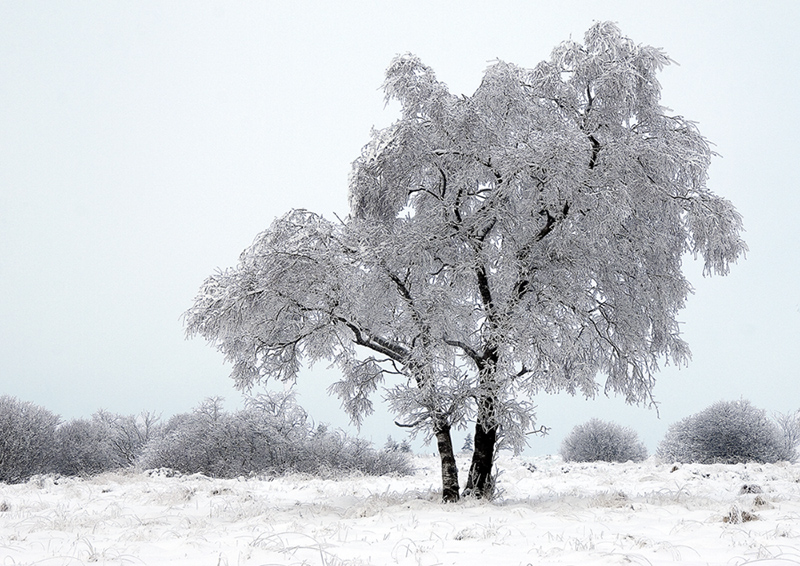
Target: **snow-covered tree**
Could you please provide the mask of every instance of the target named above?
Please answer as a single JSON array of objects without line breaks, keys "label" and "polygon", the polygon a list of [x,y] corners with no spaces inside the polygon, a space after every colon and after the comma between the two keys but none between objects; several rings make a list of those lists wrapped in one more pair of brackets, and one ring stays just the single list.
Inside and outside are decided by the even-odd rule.
[{"label": "snow-covered tree", "polygon": [[333,389],[355,421],[371,410],[370,396],[387,377],[395,379],[388,393],[392,408],[411,426],[428,428],[436,437],[442,457],[444,500],[458,499],[458,483],[449,430],[475,416],[474,453],[465,491],[480,497],[490,496],[493,459],[499,441],[519,450],[534,422],[532,398],[542,392],[568,391],[592,397],[601,390],[622,394],[628,402],[650,402],[655,373],[663,360],[684,363],[690,350],[680,337],[676,316],[691,289],[680,268],[685,253],[703,256],[707,273],[724,274],[746,248],[739,236],[742,220],[731,204],[705,187],[711,151],[694,124],[661,108],[656,73],[670,61],[660,50],[632,43],[611,23],[597,23],[587,32],[584,44],[567,42],[557,47],[549,60],[529,71],[501,61],[491,65],[472,97],[455,97],[416,56],[397,57],[386,72],[385,93],[402,104],[401,118],[388,128],[376,131],[353,167],[350,184],[351,216],[337,225],[305,211],[293,211],[277,221],[242,254],[238,266],[208,278],[187,317],[189,335],[200,334],[215,344],[234,363],[233,377],[242,388],[264,378],[295,379],[301,360],[332,360],[345,376]]},{"label": "snow-covered tree", "polygon": [[354,218],[370,226],[387,249],[395,250],[414,278],[404,281],[410,304],[424,305],[422,318],[432,341],[448,345],[477,376],[475,448],[466,491],[487,496],[495,447],[500,433],[517,448],[531,413],[520,401],[542,392],[568,391],[592,397],[601,389],[623,395],[628,402],[649,402],[659,361],[686,362],[690,351],[680,336],[676,316],[691,288],[680,268],[685,252],[704,257],[706,273],[724,274],[746,248],[740,237],[741,219],[731,204],[705,186],[712,151],[693,123],[659,106],[660,87],[655,74],[670,61],[661,50],[633,43],[612,23],[597,23],[586,34],[584,44],[565,42],[555,49],[550,59],[529,70],[499,61],[488,68],[479,89],[470,97],[455,97],[416,56],[399,56],[387,71],[386,97],[400,102],[403,114],[392,126],[377,132],[353,170],[350,199]]}]

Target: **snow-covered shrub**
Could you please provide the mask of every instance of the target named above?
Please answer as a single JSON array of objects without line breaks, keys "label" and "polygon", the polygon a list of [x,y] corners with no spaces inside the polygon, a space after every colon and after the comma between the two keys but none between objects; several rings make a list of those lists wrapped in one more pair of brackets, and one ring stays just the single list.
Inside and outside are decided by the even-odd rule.
[{"label": "snow-covered shrub", "polygon": [[91,419],[75,419],[58,427],[56,434],[57,447],[54,462],[54,471],[66,475],[89,475],[132,466],[140,456],[147,442],[160,433],[157,417],[150,413],[143,413],[138,416],[130,415],[117,415],[101,410],[94,414]]},{"label": "snow-covered shrub", "polygon": [[178,415],[169,420],[164,428],[164,434],[147,445],[139,463],[142,468],[170,468],[186,473],[201,473],[215,477],[232,477],[254,473],[282,474],[291,471],[310,473],[340,471],[359,471],[366,474],[411,473],[407,456],[400,452],[375,451],[367,442],[329,431],[323,426],[315,428],[309,423],[307,415],[294,401],[291,395],[267,394],[250,399],[244,409],[235,413],[229,413],[223,410],[220,399],[209,399],[191,413]]},{"label": "snow-covered shrub", "polygon": [[119,462],[119,467],[131,466],[135,464],[149,441],[161,435],[162,429],[159,416],[149,412],[143,412],[138,415],[120,415],[101,410],[92,415],[93,420],[103,427],[108,442],[114,454],[114,459]]},{"label": "snow-covered shrub", "polygon": [[55,430],[60,418],[47,410],[28,402],[20,401],[13,397],[5,395],[0,398],[0,481],[11,483],[24,481],[34,475],[52,471],[52,462],[55,449]]},{"label": "snow-covered shrub", "polygon": [[398,451],[400,452],[411,453],[412,451],[411,445],[407,438],[399,442],[389,436],[383,450],[387,452],[393,452]]},{"label": "snow-covered shrub", "polygon": [[329,431],[325,426],[320,426],[304,440],[301,446],[302,451],[306,456],[296,463],[296,470],[309,473],[332,472],[359,472],[367,475],[408,474],[413,472],[408,457],[410,451],[396,450],[375,450],[371,443],[363,439],[352,438],[339,431]]},{"label": "snow-covered shrub", "polygon": [[771,463],[783,460],[791,460],[793,456],[792,450],[788,447],[779,428],[769,419],[764,411],[753,406],[746,400],[727,402],[718,402],[698,413],[671,425],[657,449],[657,459],[666,462],[722,463],[729,464],[748,462]]},{"label": "snow-covered shrub", "polygon": [[800,447],[800,409],[793,412],[775,415],[776,422],[783,435],[785,446],[790,456],[789,461],[796,461]]},{"label": "snow-covered shrub", "polygon": [[64,475],[90,475],[122,467],[123,463],[117,458],[109,439],[106,427],[95,419],[74,419],[58,427],[55,434],[57,446],[54,457],[54,471]]},{"label": "snow-covered shrub", "polygon": [[174,416],[165,424],[163,436],[152,441],[146,446],[139,463],[143,468],[170,468],[186,473],[200,473],[215,477],[231,477],[246,474],[253,470],[255,465],[254,460],[258,460],[257,446],[251,446],[256,439],[257,432],[249,429],[246,419],[239,419],[223,410],[220,398],[213,398],[206,401],[192,412]]},{"label": "snow-covered shrub", "polygon": [[565,461],[584,462],[602,461],[611,462],[642,461],[647,457],[647,450],[636,434],[632,429],[613,423],[604,421],[594,418],[583,424],[576,426],[562,442],[560,452]]}]

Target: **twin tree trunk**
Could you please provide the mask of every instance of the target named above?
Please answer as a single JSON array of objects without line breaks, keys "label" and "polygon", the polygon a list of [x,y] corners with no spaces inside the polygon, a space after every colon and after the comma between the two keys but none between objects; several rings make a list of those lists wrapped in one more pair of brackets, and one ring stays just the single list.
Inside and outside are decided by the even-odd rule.
[{"label": "twin tree trunk", "polygon": [[[497,425],[490,424],[488,416],[492,414],[494,403],[492,397],[485,397],[482,401],[475,430],[474,447],[472,461],[463,495],[479,498],[492,499],[494,488],[492,472],[494,457],[494,451],[497,439]],[[442,502],[447,503],[456,502],[460,499],[459,488],[458,471],[451,436],[451,427],[443,423],[437,423],[434,428],[441,463],[442,477]]]},{"label": "twin tree trunk", "polygon": [[[489,499],[493,496],[494,487],[492,477],[492,470],[497,432],[496,427],[487,427],[479,423],[476,428],[473,457],[464,492],[464,497],[472,497]],[[435,434],[441,463],[442,477],[442,502],[447,503],[457,502],[460,496],[459,490],[458,470],[454,453],[449,426],[444,426],[436,429]]]}]

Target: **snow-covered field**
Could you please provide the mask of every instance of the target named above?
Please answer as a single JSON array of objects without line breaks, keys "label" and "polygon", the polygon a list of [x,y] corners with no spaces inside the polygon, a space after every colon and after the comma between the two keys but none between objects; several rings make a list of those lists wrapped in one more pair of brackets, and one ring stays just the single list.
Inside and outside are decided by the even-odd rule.
[{"label": "snow-covered field", "polygon": [[81,564],[270,565],[420,565],[667,564],[738,565],[754,561],[761,566],[800,564],[800,465],[659,465],[649,461],[639,464],[564,464],[559,457],[500,459],[499,497],[495,502],[467,501],[448,506],[438,503],[439,464],[435,457],[417,457],[418,472],[412,477],[353,477],[331,480],[294,476],[276,479],[215,480],[200,476],[167,477],[164,473],[116,473],[86,479],[38,477],[23,485],[0,485],[0,565],[76,566]]}]

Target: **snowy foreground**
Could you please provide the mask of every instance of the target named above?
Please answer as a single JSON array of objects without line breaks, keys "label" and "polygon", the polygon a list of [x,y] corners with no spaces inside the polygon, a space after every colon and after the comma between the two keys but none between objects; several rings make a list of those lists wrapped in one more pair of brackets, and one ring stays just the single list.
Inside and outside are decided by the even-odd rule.
[{"label": "snowy foreground", "polygon": [[438,460],[432,456],[416,458],[418,472],[412,477],[353,477],[331,480],[294,476],[271,480],[214,480],[201,476],[168,477],[165,473],[117,473],[86,479],[40,477],[20,485],[0,485],[0,565],[76,566],[81,564],[280,565],[411,565],[680,564],[787,566],[800,563],[800,464],[756,465],[659,465],[649,461],[639,464],[565,464],[558,457],[529,459],[501,458],[500,497],[495,502],[466,501],[449,506],[438,503]]}]

